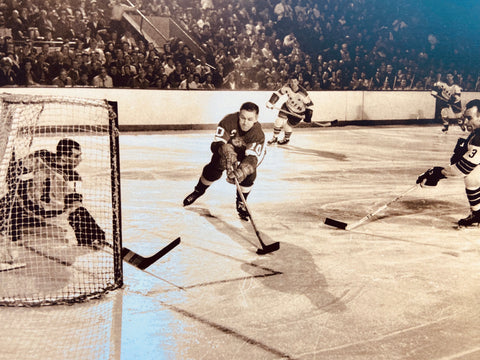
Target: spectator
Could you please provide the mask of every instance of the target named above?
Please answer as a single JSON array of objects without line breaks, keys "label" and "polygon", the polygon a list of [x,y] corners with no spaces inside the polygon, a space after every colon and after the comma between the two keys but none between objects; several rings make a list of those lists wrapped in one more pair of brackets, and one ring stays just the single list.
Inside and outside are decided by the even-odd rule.
[{"label": "spectator", "polygon": [[168,79],[170,86],[171,89],[178,89],[181,82],[181,81],[185,79],[185,75],[183,72],[183,68],[182,63],[178,62],[175,65],[175,70],[171,73],[168,75]]},{"label": "spectator", "polygon": [[146,89],[150,86],[150,82],[149,81],[146,77],[146,73],[145,68],[141,67],[138,69],[138,73],[133,79],[133,88],[142,89]]},{"label": "spectator", "polygon": [[93,77],[92,84],[94,87],[107,88],[112,88],[113,86],[113,80],[111,76],[107,74],[107,70],[103,65],[100,70],[100,74],[97,75]]},{"label": "spectator", "polygon": [[17,80],[16,75],[12,69],[12,62],[10,58],[6,57],[5,57],[0,60],[0,85],[1,87],[6,86],[10,86],[15,85]]},{"label": "spectator", "polygon": [[33,71],[33,64],[32,59],[28,58],[26,58],[22,63],[21,67],[16,80],[17,84],[23,86],[28,86],[39,85],[38,79],[37,79],[35,74]]},{"label": "spectator", "polygon": [[73,86],[73,82],[71,78],[68,76],[67,71],[66,69],[61,69],[59,75],[55,77],[52,81],[52,85],[59,87]]},{"label": "spectator", "polygon": [[121,3],[121,0],[112,0],[108,5],[111,10],[110,23],[109,21],[110,29],[116,31],[120,37],[123,36],[124,30],[123,24],[122,22],[123,16],[125,12],[133,12],[138,10],[138,6],[132,6]]}]

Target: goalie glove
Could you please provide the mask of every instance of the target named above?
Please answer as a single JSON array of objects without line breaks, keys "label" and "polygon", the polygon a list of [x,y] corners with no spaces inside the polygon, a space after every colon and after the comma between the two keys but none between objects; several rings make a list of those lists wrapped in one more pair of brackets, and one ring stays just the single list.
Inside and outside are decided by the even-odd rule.
[{"label": "goalie glove", "polygon": [[99,244],[104,243],[106,238],[105,233],[100,227],[92,216],[85,207],[79,207],[73,212],[68,216],[68,221],[70,225],[74,230],[78,245],[91,245],[96,243]]},{"label": "goalie glove", "polygon": [[69,207],[76,202],[82,203],[83,199],[83,198],[82,194],[76,193],[72,193],[65,195],[64,200],[65,208],[67,208]]},{"label": "goalie glove", "polygon": [[436,186],[441,179],[446,178],[446,176],[442,173],[443,167],[433,167],[422,174],[417,178],[416,183],[421,185],[422,187],[425,186]]},{"label": "goalie glove", "polygon": [[220,160],[221,164],[224,169],[229,169],[231,168],[236,169],[237,167],[237,153],[236,153],[233,145],[231,144],[226,143],[221,146],[218,151],[220,156]]},{"label": "goalie glove", "polygon": [[248,175],[252,174],[255,170],[255,169],[251,164],[245,163],[241,163],[239,167],[235,169],[231,168],[230,167],[227,171],[227,182],[232,183],[230,184],[235,184],[235,178],[236,178],[239,184],[243,182]]}]

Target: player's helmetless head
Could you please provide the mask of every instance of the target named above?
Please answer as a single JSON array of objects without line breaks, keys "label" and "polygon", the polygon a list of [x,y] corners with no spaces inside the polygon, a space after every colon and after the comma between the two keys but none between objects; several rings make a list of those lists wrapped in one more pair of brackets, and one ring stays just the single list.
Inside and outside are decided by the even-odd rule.
[{"label": "player's helmetless head", "polygon": [[447,83],[450,85],[454,83],[454,76],[450,73],[449,73],[446,75]]},{"label": "player's helmetless head", "polygon": [[59,141],[56,148],[56,153],[59,159],[59,162],[63,165],[74,167],[78,166],[82,159],[81,156],[82,155],[81,148],[79,143],[73,140],[68,138],[64,138]]},{"label": "player's helmetless head", "polygon": [[249,131],[258,120],[259,108],[257,105],[251,102],[247,102],[241,105],[239,116],[239,124],[242,131]]},{"label": "player's helmetless head", "polygon": [[465,109],[463,117],[464,119],[464,125],[467,129],[468,131],[472,131],[480,128],[480,101],[479,99],[475,99],[468,102]]},{"label": "player's helmetless head", "polygon": [[290,85],[290,88],[291,86],[292,90],[297,91],[297,90],[299,86],[299,82],[298,78],[294,77],[293,77],[292,78],[291,77],[289,81]]}]

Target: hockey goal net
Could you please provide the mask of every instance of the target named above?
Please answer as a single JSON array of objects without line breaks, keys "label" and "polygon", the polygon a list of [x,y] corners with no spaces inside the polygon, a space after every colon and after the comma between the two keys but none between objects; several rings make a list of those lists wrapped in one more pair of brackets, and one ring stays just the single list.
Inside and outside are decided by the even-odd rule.
[{"label": "hockey goal net", "polygon": [[115,104],[108,101],[66,97],[0,94],[0,305],[22,306],[47,305],[81,301],[99,296],[122,285],[121,234],[119,160],[117,121]]}]

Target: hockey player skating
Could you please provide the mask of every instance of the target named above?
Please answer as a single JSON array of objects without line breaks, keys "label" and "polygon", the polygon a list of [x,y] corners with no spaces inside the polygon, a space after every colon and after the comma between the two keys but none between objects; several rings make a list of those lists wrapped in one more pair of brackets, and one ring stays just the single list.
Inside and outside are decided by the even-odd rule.
[{"label": "hockey player skating", "polygon": [[12,158],[7,176],[8,192],[0,201],[0,214],[1,230],[13,241],[21,240],[22,228],[37,226],[44,226],[60,215],[65,215],[74,231],[78,245],[85,245],[98,244],[105,241],[105,234],[82,203],[83,198],[81,194],[76,192],[76,185],[81,181],[81,177],[75,169],[81,161],[81,148],[79,143],[71,139],[66,138],[60,140],[57,144],[55,153],[45,150],[38,150],[24,158],[16,161]]},{"label": "hockey player skating", "polygon": [[454,152],[450,160],[450,165],[445,167],[433,167],[418,177],[416,182],[422,186],[436,186],[441,179],[445,178],[463,176],[465,184],[466,193],[472,213],[467,217],[458,221],[458,227],[466,227],[480,224],[480,125],[480,100],[476,99],[467,103],[464,113],[464,125],[470,134],[466,139],[462,138],[458,139]]},{"label": "hockey player skating", "polygon": [[[257,168],[265,154],[265,136],[260,123],[258,121],[259,107],[255,103],[247,102],[242,104],[239,111],[225,116],[218,125],[210,148],[213,154],[209,163],[204,166],[201,176],[193,192],[184,199],[183,205],[188,206],[195,202],[206,190],[212,183],[221,178],[222,174],[226,169],[227,179],[229,183],[235,184],[235,177],[238,181],[244,198],[248,197],[257,175]],[[236,202],[236,209],[241,219],[248,220],[248,211],[237,191]]]},{"label": "hockey player skating", "polygon": [[447,83],[439,81],[433,85],[432,96],[436,97],[435,110],[435,118],[440,117],[443,125],[442,131],[446,133],[449,128],[449,123],[450,119],[454,119],[458,121],[464,130],[464,128],[461,124],[462,109],[461,98],[461,87],[455,84],[453,75],[450,73],[446,75]]},{"label": "hockey player skating", "polygon": [[[308,123],[311,122],[313,111],[311,108],[313,103],[305,89],[301,87],[297,78],[292,76],[288,81],[289,82],[273,93],[266,105],[267,108],[274,109],[276,104],[282,96],[286,95],[287,99],[279,110],[277,117],[274,123],[273,135],[272,139],[268,141],[269,146],[275,143],[283,145],[288,143],[293,132],[293,127],[297,126],[302,120]],[[280,140],[277,139],[282,130],[284,131],[284,138]]]}]

